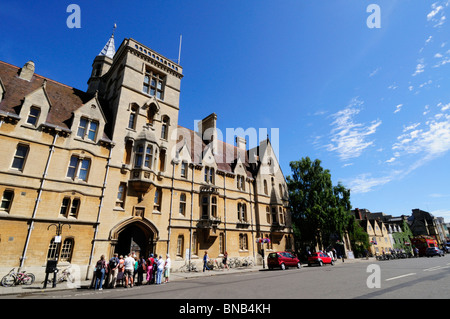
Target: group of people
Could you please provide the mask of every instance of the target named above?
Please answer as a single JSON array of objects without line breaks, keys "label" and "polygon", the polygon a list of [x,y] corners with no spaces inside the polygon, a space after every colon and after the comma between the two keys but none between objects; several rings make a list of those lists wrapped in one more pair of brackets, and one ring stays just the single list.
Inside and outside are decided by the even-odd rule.
[{"label": "group of people", "polygon": [[[210,270],[215,266],[210,264],[210,259],[207,251],[204,252],[203,261],[203,272],[205,272],[205,270]],[[226,251],[223,255],[222,263],[224,268],[222,269],[228,269],[229,271],[228,260],[228,254]]]},{"label": "group of people", "polygon": [[95,289],[102,290],[104,286],[111,288],[115,288],[119,284],[126,288],[144,284],[144,276],[147,284],[154,284],[158,285],[162,283],[169,283],[171,260],[168,253],[165,260],[159,255],[150,254],[148,258],[138,257],[132,252],[125,256],[120,256],[116,253],[107,263],[103,254],[98,261],[97,261],[91,286]]}]

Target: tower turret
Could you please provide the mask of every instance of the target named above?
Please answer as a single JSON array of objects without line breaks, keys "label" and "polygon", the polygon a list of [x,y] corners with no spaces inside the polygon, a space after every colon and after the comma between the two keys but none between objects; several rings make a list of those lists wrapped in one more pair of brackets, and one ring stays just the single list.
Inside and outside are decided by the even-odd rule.
[{"label": "tower turret", "polygon": [[116,52],[115,47],[114,35],[116,27],[117,27],[115,23],[112,34],[110,38],[104,47],[101,51],[96,57],[92,65],[92,71],[90,79],[88,81],[88,88],[87,93],[94,93],[100,89],[100,85],[102,76],[106,74],[110,69],[113,62],[113,59]]}]

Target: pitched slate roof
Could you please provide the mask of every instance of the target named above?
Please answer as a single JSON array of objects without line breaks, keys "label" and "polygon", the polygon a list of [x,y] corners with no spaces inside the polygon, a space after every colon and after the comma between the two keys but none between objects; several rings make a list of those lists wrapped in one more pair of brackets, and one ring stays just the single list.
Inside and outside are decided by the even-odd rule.
[{"label": "pitched slate roof", "polygon": [[[218,170],[228,173],[234,173],[234,168],[240,155],[241,160],[247,173],[247,177],[253,178],[253,176],[248,158],[248,152],[240,149],[237,147],[219,140],[217,142],[217,148],[214,155]],[[202,139],[199,133],[181,126],[178,126],[178,136],[177,145],[179,145],[178,151],[186,144],[190,154],[192,163],[197,164],[201,164],[204,152],[206,151],[210,144],[205,143]]]},{"label": "pitched slate roof", "polygon": [[[12,65],[5,62],[0,61],[0,78],[5,88],[4,98],[0,101],[0,112],[11,114],[16,117],[20,114],[20,110],[25,96],[33,92],[43,86],[45,81],[45,90],[48,96],[51,106],[45,124],[60,127],[66,130],[70,130],[72,116],[74,111],[95,97],[95,94],[90,94],[74,88],[41,76],[35,73],[29,82],[18,77],[21,68]],[[103,138],[108,139],[105,134]]]}]

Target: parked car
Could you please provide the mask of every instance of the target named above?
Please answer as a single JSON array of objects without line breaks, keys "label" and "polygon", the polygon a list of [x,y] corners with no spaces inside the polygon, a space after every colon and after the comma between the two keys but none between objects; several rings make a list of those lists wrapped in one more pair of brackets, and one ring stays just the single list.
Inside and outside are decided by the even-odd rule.
[{"label": "parked car", "polygon": [[301,268],[301,264],[299,259],[290,253],[284,251],[282,252],[270,253],[267,258],[267,262],[269,270],[270,269],[279,268],[282,270],[284,270],[289,267],[294,267]]},{"label": "parked car", "polygon": [[426,249],[425,255],[428,257],[439,256],[439,257],[444,256],[444,252],[436,247],[430,247]]},{"label": "parked car", "polygon": [[314,264],[318,264],[319,266],[323,266],[323,264],[329,264],[334,265],[334,261],[332,257],[328,256],[326,253],[320,252],[315,252],[317,253],[312,253],[312,255],[308,257],[308,266],[312,266]]}]

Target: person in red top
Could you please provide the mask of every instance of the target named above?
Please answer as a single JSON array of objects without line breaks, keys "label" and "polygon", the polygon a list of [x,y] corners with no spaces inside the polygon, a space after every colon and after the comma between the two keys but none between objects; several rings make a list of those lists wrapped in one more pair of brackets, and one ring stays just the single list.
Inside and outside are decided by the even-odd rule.
[{"label": "person in red top", "polygon": [[153,274],[153,270],[154,262],[155,262],[153,256],[155,255],[151,254],[150,255],[147,261],[147,276],[146,278],[147,284],[151,284]]}]

